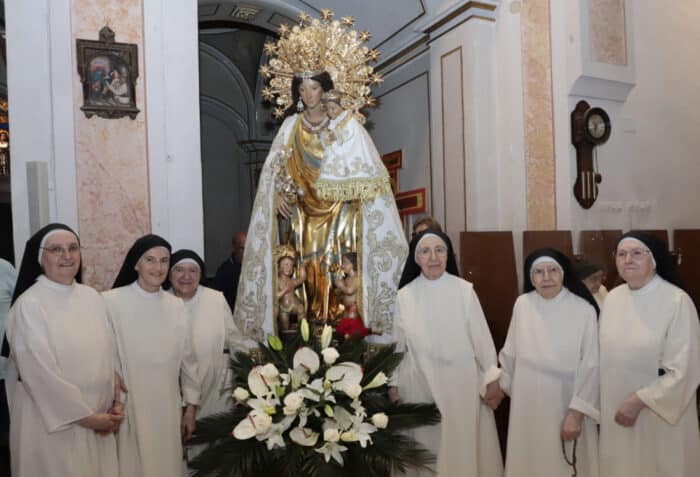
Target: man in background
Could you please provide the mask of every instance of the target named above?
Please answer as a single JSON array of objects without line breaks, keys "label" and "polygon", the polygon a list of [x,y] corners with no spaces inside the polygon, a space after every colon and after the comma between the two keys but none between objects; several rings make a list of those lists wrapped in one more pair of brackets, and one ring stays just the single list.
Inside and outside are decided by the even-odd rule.
[{"label": "man in background", "polygon": [[235,232],[232,238],[232,249],[231,256],[219,266],[215,276],[213,284],[215,288],[223,293],[233,313],[235,305],[237,291],[241,270],[241,266],[243,255],[245,248],[246,232]]}]

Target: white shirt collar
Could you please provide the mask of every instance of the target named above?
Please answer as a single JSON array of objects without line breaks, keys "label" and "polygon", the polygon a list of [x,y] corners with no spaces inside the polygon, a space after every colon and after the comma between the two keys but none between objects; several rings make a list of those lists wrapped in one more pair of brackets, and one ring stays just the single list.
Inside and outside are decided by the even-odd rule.
[{"label": "white shirt collar", "polygon": [[73,289],[75,284],[75,280],[69,285],[62,284],[49,279],[46,275],[42,274],[37,279],[38,282],[47,287],[54,290],[61,291],[69,291]]},{"label": "white shirt collar", "polygon": [[138,280],[135,280],[130,286],[141,296],[145,298],[154,299],[160,296],[161,291],[162,293],[162,288],[155,292],[150,292],[144,289],[138,284]]}]

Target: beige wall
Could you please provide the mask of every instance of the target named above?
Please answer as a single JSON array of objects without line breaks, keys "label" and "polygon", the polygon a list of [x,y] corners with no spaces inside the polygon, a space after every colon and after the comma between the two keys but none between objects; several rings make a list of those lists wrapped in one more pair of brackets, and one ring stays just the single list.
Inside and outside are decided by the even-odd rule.
[{"label": "beige wall", "polygon": [[80,110],[83,100],[82,85],[76,73],[73,83],[75,134],[75,159],[76,165],[79,230],[83,247],[83,281],[101,290],[110,288],[126,252],[136,238],[150,231],[149,174],[146,138],[145,78],[143,61],[144,41],[142,0],[122,0],[115,2],[104,0],[72,0],[72,39],[98,39],[98,32],[106,23],[116,33],[115,42],[134,43],[138,46],[140,75],[136,80],[135,95],[140,112],[136,118],[105,119],[94,116],[88,119]]}]

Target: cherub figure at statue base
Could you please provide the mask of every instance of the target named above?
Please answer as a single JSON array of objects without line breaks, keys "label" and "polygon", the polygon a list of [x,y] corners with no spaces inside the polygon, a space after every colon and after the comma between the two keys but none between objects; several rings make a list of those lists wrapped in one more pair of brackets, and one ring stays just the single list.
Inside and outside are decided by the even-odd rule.
[{"label": "cherub figure at statue base", "polygon": [[344,308],[344,312],[343,317],[338,324],[335,331],[347,339],[352,337],[359,338],[363,338],[372,333],[371,328],[367,328],[358,312],[357,299],[357,295],[359,287],[359,282],[357,274],[357,255],[354,251],[343,254],[342,263],[342,270],[346,278],[339,278],[335,280],[336,292],[341,295]]},{"label": "cherub figure at statue base", "polygon": [[298,322],[305,317],[305,311],[303,303],[295,293],[296,288],[300,287],[306,279],[306,273],[305,268],[306,262],[302,262],[297,277],[293,279],[296,253],[292,247],[288,245],[281,245],[276,248],[275,253],[277,257],[277,290],[278,312],[278,324],[280,333],[287,332],[292,329],[291,316],[296,316]]}]

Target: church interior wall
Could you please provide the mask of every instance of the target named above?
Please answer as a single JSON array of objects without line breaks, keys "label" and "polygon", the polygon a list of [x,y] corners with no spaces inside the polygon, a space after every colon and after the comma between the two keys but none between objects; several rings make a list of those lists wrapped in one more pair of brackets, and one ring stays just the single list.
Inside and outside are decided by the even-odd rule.
[{"label": "church interior wall", "polygon": [[[81,111],[83,92],[82,83],[73,76],[72,89],[74,101],[75,155],[78,209],[78,227],[83,245],[82,255],[86,264],[83,271],[84,280],[100,289],[109,288],[121,265],[120,260],[110,258],[123,256],[133,240],[150,230],[150,197],[146,122],[144,77],[139,74],[134,92],[137,106],[141,111],[134,120],[127,117],[109,120],[94,116],[89,118]],[[117,42],[134,43],[143,51],[144,41],[142,6],[140,0],[129,0],[120,4],[96,5],[90,0],[73,0],[71,9],[72,43],[79,38],[96,39],[107,18]],[[140,73],[144,71],[144,60],[141,55],[138,66]],[[73,57],[73,64],[77,64],[77,57]]]},{"label": "church interior wall", "polygon": [[[512,214],[505,211],[508,199],[502,200],[516,192],[511,189],[506,196],[501,190],[502,183],[511,179],[511,174],[505,171],[510,165],[504,162],[501,155],[508,152],[496,146],[499,137],[495,126],[510,114],[498,110],[496,85],[499,78],[494,58],[497,34],[494,22],[480,19],[470,19],[430,43],[431,69],[431,115],[432,119],[431,138],[434,199],[433,206],[434,215],[444,224],[447,232],[455,243],[459,243],[459,233],[463,230],[491,230],[511,227],[511,221],[501,221]],[[502,107],[508,109],[513,105],[503,102]]]},{"label": "church interior wall", "polygon": [[[51,15],[48,2],[5,2],[5,12],[7,39],[8,85],[9,115],[12,126],[12,144],[11,191],[15,257],[22,257],[25,240],[32,234],[30,223],[35,219],[47,219],[60,216],[65,223],[73,227],[78,225],[74,137],[73,132],[73,98],[65,91],[72,91],[74,69],[72,61],[73,49],[71,38],[71,6],[69,0],[58,0],[51,3]],[[29,185],[37,177],[28,177],[28,170],[45,171],[46,185],[38,196],[30,194]],[[25,28],[30,24],[37,24],[37,28]],[[31,217],[30,210],[41,217]]]},{"label": "church interior wall", "polygon": [[167,0],[142,0],[143,4],[145,51],[145,78],[148,120],[148,155],[151,207],[151,226],[153,232],[168,238],[175,249],[187,247],[203,255],[204,239],[200,131],[198,31],[197,3],[188,1],[174,2]]},{"label": "church interior wall", "polygon": [[[53,0],[49,2],[9,2],[5,5],[7,17],[10,104],[13,133],[13,171],[12,190],[16,256],[21,256],[24,241],[31,233],[30,209],[79,228],[80,233],[103,252],[89,260],[106,260],[101,269],[108,277],[120,261],[116,241],[125,249],[133,237],[152,230],[171,239],[174,246],[205,250],[198,94],[199,75],[197,2],[167,2],[163,0],[133,0],[112,8],[108,2]],[[558,2],[550,0],[551,26],[556,188],[556,228],[572,230],[576,248],[578,230],[608,228],[699,228],[696,206],[700,173],[695,161],[700,139],[693,127],[699,123],[697,78],[700,72],[693,49],[700,39],[700,13],[691,0],[681,0],[670,9],[655,3],[637,3],[625,12],[633,43],[627,45],[634,71],[634,86],[626,98],[608,98],[572,90],[571,76],[579,59],[571,52],[571,13]],[[524,99],[521,1],[499,1],[494,21],[473,17],[428,42],[426,51],[386,74],[385,83],[375,91],[381,106],[369,115],[371,133],[381,154],[403,148],[404,160],[399,189],[428,188],[428,212],[446,224],[455,241],[460,230],[513,230],[518,257],[521,232],[527,227]],[[106,19],[117,34],[117,41],[137,41],[142,69],[136,87],[140,110],[137,120],[84,119],[74,56],[75,38],[94,38]],[[612,119],[613,133],[609,141],[597,149],[603,181],[598,200],[591,210],[582,210],[571,194],[575,173],[575,152],[570,143],[569,113],[579,99],[604,107]],[[464,124],[452,138],[464,154],[445,158],[443,139],[443,108],[456,105],[442,98],[445,84],[461,92],[455,118]],[[46,192],[40,197],[28,193],[27,163],[38,162],[48,176]],[[460,50],[461,78],[440,76],[446,53]],[[426,17],[434,18],[456,2],[420,1]],[[238,206],[243,209],[255,177],[248,168],[240,186]],[[458,165],[464,187],[445,188],[445,171],[450,172]],[[104,161],[133,159],[135,166],[121,171]],[[46,20],[46,27],[21,32],[19,25],[35,22],[38,17]],[[246,151],[248,161],[262,162],[266,153],[259,149]],[[446,215],[445,203],[466,216],[461,223]],[[245,228],[244,219],[221,214],[235,228]],[[123,189],[98,200],[95,191],[108,194],[110,182]],[[617,4],[592,0],[579,5]],[[238,110],[244,105],[231,98],[230,106]],[[138,198],[129,196],[132,186],[140,190]],[[222,254],[225,247],[222,240],[214,254]],[[118,224],[120,231],[110,231],[109,223]],[[214,125],[214,113],[204,113]],[[110,212],[98,216],[105,204]],[[102,232],[90,236],[89,227]],[[21,58],[31,51],[31,62]],[[137,183],[145,177],[145,188]]]},{"label": "church interior wall", "polygon": [[527,228],[524,201],[526,179],[524,157],[524,121],[523,108],[521,18],[519,10],[502,1],[497,11],[494,36],[494,105],[495,115],[493,132],[494,138],[495,161],[497,165],[500,194],[490,193],[485,198],[497,204],[497,225],[493,230],[513,230],[516,258],[520,264],[522,252],[519,244],[522,231]]},{"label": "church interior wall", "polygon": [[431,213],[432,207],[431,199],[433,192],[431,185],[430,140],[430,109],[428,63],[427,53],[388,74],[381,87],[377,89],[375,94],[378,100],[378,107],[367,114],[369,131],[380,154],[384,154],[397,150],[402,149],[403,165],[398,174],[398,183],[399,191],[404,191],[422,188],[426,189],[427,213]]},{"label": "church interior wall", "polygon": [[[558,145],[558,196],[566,196],[566,202],[559,200],[559,228],[572,230],[576,249],[579,230],[612,229],[667,229],[672,242],[672,229],[700,228],[697,204],[700,199],[700,169],[697,165],[697,152],[700,148],[700,137],[696,130],[700,120],[700,112],[696,106],[700,101],[697,79],[700,75],[700,63],[691,60],[696,54],[695,47],[700,41],[700,12],[693,0],[682,0],[670,8],[652,2],[636,2],[626,8],[628,26],[631,30],[632,44],[627,45],[634,68],[635,84],[625,101],[588,96],[570,95],[566,88],[563,69],[558,76],[555,71],[555,89],[559,85],[558,100],[564,104],[555,115]],[[603,178],[598,199],[591,209],[585,210],[574,200],[571,190],[576,175],[575,162],[576,152],[570,142],[570,113],[580,99],[585,99],[590,105],[603,107],[611,117],[612,133],[608,142],[597,148],[598,163]],[[559,34],[552,44],[566,44],[568,32],[557,26],[554,22],[566,23],[561,16],[565,12],[553,9],[553,36]],[[566,48],[561,48],[554,53],[553,63],[570,68],[577,61]]]}]

